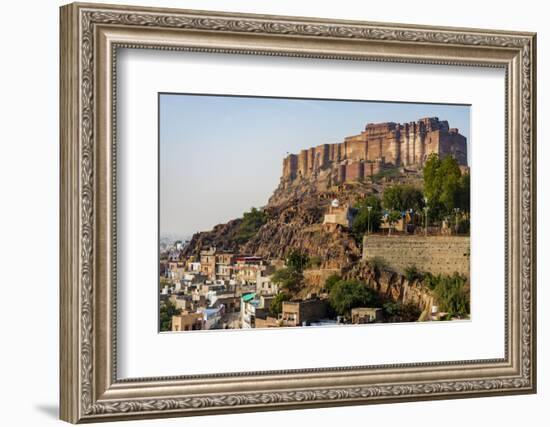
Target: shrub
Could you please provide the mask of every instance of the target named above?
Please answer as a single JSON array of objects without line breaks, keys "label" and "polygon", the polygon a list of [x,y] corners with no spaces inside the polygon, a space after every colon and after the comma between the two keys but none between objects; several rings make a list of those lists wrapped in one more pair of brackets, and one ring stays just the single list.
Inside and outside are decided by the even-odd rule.
[{"label": "shrub", "polygon": [[287,267],[301,272],[308,265],[310,260],[308,255],[297,250],[293,250],[287,255],[285,263]]},{"label": "shrub", "polygon": [[329,295],[329,301],[331,306],[337,314],[348,316],[352,308],[366,306],[371,306],[377,302],[377,296],[374,290],[366,287],[364,283],[354,280],[342,280],[335,283]]},{"label": "shrub", "polygon": [[303,280],[303,275],[301,271],[293,267],[284,267],[286,268],[279,269],[275,271],[272,277],[272,281],[277,284],[283,289],[290,291],[296,291],[300,286]]},{"label": "shrub", "polygon": [[404,274],[407,281],[412,282],[416,280],[422,280],[423,276],[422,272],[414,265],[411,265],[405,268],[405,274]]},{"label": "shrub", "polygon": [[240,244],[245,243],[253,237],[258,231],[267,221],[267,217],[266,213],[256,208],[251,208],[250,212],[245,212],[242,219],[235,236],[235,241]]},{"label": "shrub", "polygon": [[277,294],[275,298],[272,301],[270,305],[269,310],[270,314],[276,317],[280,313],[282,312],[282,306],[283,302],[288,301],[290,300],[290,296],[287,294],[282,292],[278,294]]},{"label": "shrub", "polygon": [[379,256],[375,256],[367,261],[368,263],[373,269],[378,271],[385,270],[388,268],[388,264],[384,258]]},{"label": "shrub", "polygon": [[182,309],[177,309],[171,301],[167,300],[161,305],[160,310],[160,331],[171,331],[172,325],[172,316],[181,314]]},{"label": "shrub", "polygon": [[386,169],[383,169],[376,173],[373,177],[373,181],[377,182],[378,181],[382,180],[384,178],[393,178],[397,177],[401,174],[400,173],[398,168],[390,168]]},{"label": "shrub", "polygon": [[386,321],[391,322],[410,322],[417,321],[421,315],[421,311],[417,305],[413,303],[401,304],[403,303],[388,302],[382,306],[384,314]]},{"label": "shrub", "polygon": [[317,268],[321,266],[323,261],[321,257],[317,256],[314,256],[310,257],[308,262],[307,265],[308,268]]},{"label": "shrub", "polygon": [[341,276],[337,274],[332,274],[326,279],[325,284],[325,290],[326,288],[329,293],[331,291],[335,284],[342,280]]},{"label": "shrub", "polygon": [[446,275],[426,275],[424,282],[432,291],[441,311],[448,312],[450,317],[463,317],[470,314],[470,293],[468,284],[466,278],[456,273],[450,276]]}]

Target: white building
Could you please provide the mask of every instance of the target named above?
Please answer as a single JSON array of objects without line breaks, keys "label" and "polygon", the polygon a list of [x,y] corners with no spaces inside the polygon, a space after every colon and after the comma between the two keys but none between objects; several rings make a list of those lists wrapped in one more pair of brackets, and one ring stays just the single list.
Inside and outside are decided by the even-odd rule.
[{"label": "white building", "polygon": [[223,305],[217,308],[201,308],[196,311],[202,313],[204,322],[204,329],[212,329],[216,327],[219,323],[225,311]]},{"label": "white building", "polygon": [[191,262],[187,264],[188,271],[193,272],[200,272],[201,270],[201,263],[199,262]]},{"label": "white building", "polygon": [[276,295],[279,291],[279,287],[276,283],[272,282],[272,275],[264,276],[262,271],[257,272],[256,285],[256,292],[260,295]]}]

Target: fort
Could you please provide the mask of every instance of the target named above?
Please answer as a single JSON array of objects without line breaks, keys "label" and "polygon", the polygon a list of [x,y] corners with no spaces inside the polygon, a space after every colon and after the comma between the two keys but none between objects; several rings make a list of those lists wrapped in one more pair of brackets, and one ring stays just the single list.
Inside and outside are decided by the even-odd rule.
[{"label": "fort", "polygon": [[282,182],[290,183],[301,178],[316,177],[319,173],[327,174],[332,184],[361,180],[367,177],[371,177],[384,169],[394,167],[408,167],[414,169],[420,169],[430,154],[435,153],[442,158],[451,154],[461,166],[467,167],[467,139],[455,128],[450,128],[448,122],[432,116],[403,124],[393,122],[377,123],[369,123],[360,134],[346,137],[343,142],[322,145],[302,150],[297,154],[290,154],[284,159]]}]

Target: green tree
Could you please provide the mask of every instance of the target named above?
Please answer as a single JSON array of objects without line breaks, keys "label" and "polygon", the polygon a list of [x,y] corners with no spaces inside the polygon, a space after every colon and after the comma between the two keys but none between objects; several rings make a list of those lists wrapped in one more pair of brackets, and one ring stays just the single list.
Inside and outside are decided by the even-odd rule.
[{"label": "green tree", "polygon": [[299,270],[292,266],[279,269],[274,272],[272,277],[272,281],[280,286],[284,290],[293,292],[299,289],[303,280],[303,275],[301,270]]},{"label": "green tree", "polygon": [[309,256],[306,254],[298,250],[292,250],[287,256],[285,262],[286,266],[300,272],[309,265]]},{"label": "green tree", "polygon": [[382,211],[380,200],[375,195],[370,195],[358,201],[355,205],[355,208],[359,210],[353,219],[351,229],[355,237],[359,239],[368,231],[369,227],[372,232],[378,231],[380,226]]},{"label": "green tree", "polygon": [[454,208],[459,207],[465,212],[469,212],[469,177],[463,177],[459,166],[455,158],[449,155],[441,159],[437,154],[432,153],[426,162],[423,169],[424,181],[424,194],[428,201],[429,211],[429,218],[432,220],[440,220],[447,216],[452,214]]},{"label": "green tree", "polygon": [[404,211],[410,209],[412,209],[416,211],[421,209],[424,204],[422,191],[410,185],[396,185],[388,188],[384,191],[382,203],[385,209],[390,210]]},{"label": "green tree", "polygon": [[442,159],[439,173],[441,182],[442,190],[440,198],[440,202],[443,204],[446,213],[450,213],[457,205],[459,193],[461,177],[461,172],[457,162],[452,156],[447,156]]},{"label": "green tree", "polygon": [[467,173],[462,176],[460,180],[457,198],[456,204],[459,209],[463,212],[470,212],[470,175],[471,174]]},{"label": "green tree", "polygon": [[329,297],[329,301],[331,306],[337,314],[342,315],[349,316],[351,309],[356,307],[371,306],[377,303],[377,296],[375,291],[366,287],[364,283],[354,280],[341,280],[333,285]]},{"label": "green tree", "polygon": [[342,278],[340,275],[336,274],[331,274],[325,281],[325,289],[330,293],[335,284],[342,280]]},{"label": "green tree", "polygon": [[244,212],[242,220],[235,235],[235,241],[241,244],[246,242],[252,238],[258,231],[267,221],[267,217],[266,213],[254,207],[248,212]]},{"label": "green tree", "polygon": [[404,185],[400,187],[402,187],[401,201],[402,204],[401,209],[403,211],[410,209],[417,211],[421,210],[424,206],[424,196],[422,190],[410,185]]},{"label": "green tree", "polygon": [[388,231],[388,235],[391,235],[391,232],[394,224],[396,224],[402,217],[400,212],[398,211],[390,211],[387,215],[387,222],[389,226]]},{"label": "green tree", "polygon": [[441,164],[441,161],[438,155],[434,153],[431,153],[425,163],[423,168],[424,190],[425,197],[427,198],[429,203],[439,199],[441,191],[441,186],[439,181],[439,172]]},{"label": "green tree", "polygon": [[176,308],[174,304],[170,300],[166,300],[160,307],[160,331],[171,331],[172,325],[172,316],[181,314],[181,309]]},{"label": "green tree", "polygon": [[279,292],[272,301],[270,305],[269,310],[271,315],[276,317],[280,313],[282,312],[282,306],[283,302],[288,301],[290,300],[290,296],[283,292]]},{"label": "green tree", "polygon": [[421,315],[421,311],[417,305],[413,303],[409,303],[405,304],[393,302],[388,302],[382,306],[385,318],[387,322],[410,322],[417,321]]}]

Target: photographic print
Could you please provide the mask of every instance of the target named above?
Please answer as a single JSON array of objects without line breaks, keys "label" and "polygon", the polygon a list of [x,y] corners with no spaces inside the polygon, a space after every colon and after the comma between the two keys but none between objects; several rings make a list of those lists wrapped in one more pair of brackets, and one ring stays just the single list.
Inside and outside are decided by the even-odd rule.
[{"label": "photographic print", "polygon": [[[74,423],[220,414],[537,393],[536,121],[537,37],[533,32],[431,26],[159,8],[74,3],[60,8],[60,238],[59,259],[60,419]],[[201,352],[191,363],[165,363],[167,354],[186,354],[191,348]]]},{"label": "photographic print", "polygon": [[159,331],[168,332],[263,328],[363,325],[381,323],[468,320],[470,315],[470,105],[159,93]]}]

